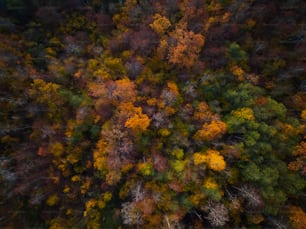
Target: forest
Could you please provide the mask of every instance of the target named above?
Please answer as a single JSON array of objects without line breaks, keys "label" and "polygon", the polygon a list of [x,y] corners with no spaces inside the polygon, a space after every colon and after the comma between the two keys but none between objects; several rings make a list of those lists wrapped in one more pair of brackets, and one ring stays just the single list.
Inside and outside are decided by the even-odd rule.
[{"label": "forest", "polygon": [[306,4],[303,0],[67,0],[0,0],[0,229],[169,229],[306,229]]}]

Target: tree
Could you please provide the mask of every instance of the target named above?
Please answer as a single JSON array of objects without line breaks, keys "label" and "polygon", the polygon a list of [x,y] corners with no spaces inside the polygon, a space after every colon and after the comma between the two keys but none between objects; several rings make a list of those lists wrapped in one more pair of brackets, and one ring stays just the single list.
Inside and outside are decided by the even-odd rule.
[{"label": "tree", "polygon": [[135,114],[126,121],[125,126],[126,127],[130,128],[134,131],[146,131],[146,130],[150,124],[150,120],[146,114],[138,113],[140,114]]},{"label": "tree", "polygon": [[175,30],[171,33],[171,37],[174,41],[174,44],[169,46],[168,60],[170,64],[173,64],[179,68],[183,67],[188,68],[193,66],[197,60],[200,52],[205,42],[204,36],[200,34],[196,34],[192,31],[188,31],[186,23],[181,24],[177,25]]},{"label": "tree", "polygon": [[158,37],[157,35],[152,29],[145,26],[141,26],[138,30],[134,31],[130,31],[129,37],[130,41],[131,50],[133,50],[136,54],[144,56],[150,56],[155,49],[158,43]]},{"label": "tree", "polygon": [[207,153],[207,163],[209,168],[215,171],[222,171],[224,170],[226,166],[226,162],[224,160],[223,156],[219,154],[219,152],[215,150],[209,150],[205,153]]},{"label": "tree", "polygon": [[242,63],[246,61],[247,59],[247,53],[239,47],[241,46],[235,42],[230,44],[227,50],[227,54],[226,55],[229,60],[230,61],[234,63]]},{"label": "tree", "polygon": [[171,25],[171,23],[166,17],[162,16],[159,14],[155,14],[153,17],[154,21],[150,24],[150,26],[155,32],[161,36],[166,32]]},{"label": "tree", "polygon": [[262,208],[264,203],[262,198],[258,192],[255,188],[247,185],[244,185],[240,187],[235,187],[239,192],[240,195],[246,200],[246,204],[248,208],[253,209],[258,209]]},{"label": "tree", "polygon": [[121,215],[123,219],[123,223],[129,225],[141,225],[143,224],[143,220],[141,214],[141,212],[137,209],[136,204],[137,203],[131,202],[126,202],[122,204],[121,213]]},{"label": "tree", "polygon": [[136,90],[134,82],[128,79],[128,78],[125,78],[115,81],[114,90],[113,88],[112,94],[113,98],[118,101],[121,102],[134,102],[136,99]]},{"label": "tree", "polygon": [[294,229],[303,229],[306,224],[306,214],[300,207],[296,206],[290,206],[289,213],[289,218],[291,222]]},{"label": "tree", "polygon": [[215,171],[222,171],[224,170],[226,166],[226,162],[225,162],[223,157],[218,151],[209,149],[204,153],[197,153],[193,154],[193,161],[195,165],[206,164],[207,164],[208,168],[209,168]]},{"label": "tree", "polygon": [[223,122],[218,120],[214,120],[209,123],[205,123],[200,130],[197,131],[193,137],[195,140],[200,141],[210,141],[214,140],[222,135],[226,132],[226,124]]},{"label": "tree", "polygon": [[296,146],[295,151],[291,154],[297,158],[293,161],[289,163],[288,168],[290,170],[295,171],[299,171],[304,177],[306,174],[306,142],[304,141],[303,141],[299,144],[301,145]]},{"label": "tree", "polygon": [[49,107],[48,108],[47,114],[50,119],[54,117],[58,117],[62,109],[62,106],[65,102],[60,93],[60,85],[53,83],[49,82],[51,83],[46,82],[43,80],[39,79],[35,79],[33,82],[29,91],[29,94],[32,99],[40,105]]},{"label": "tree", "polygon": [[208,212],[208,214],[206,218],[212,226],[221,227],[225,225],[229,220],[229,217],[227,208],[221,203],[214,203],[210,201],[207,206]]}]

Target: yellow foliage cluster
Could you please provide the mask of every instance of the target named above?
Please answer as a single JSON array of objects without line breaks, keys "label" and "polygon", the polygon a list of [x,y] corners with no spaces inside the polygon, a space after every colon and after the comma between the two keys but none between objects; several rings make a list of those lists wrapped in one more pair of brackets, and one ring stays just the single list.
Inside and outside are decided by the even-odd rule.
[{"label": "yellow foliage cluster", "polygon": [[205,154],[200,152],[194,153],[193,158],[194,165],[207,164],[208,168],[209,168],[215,171],[221,171],[225,169],[226,165],[226,163],[223,157],[218,151],[209,149],[210,150],[207,150]]},{"label": "yellow foliage cluster", "polygon": [[49,229],[55,229],[64,228],[63,223],[59,218],[55,218],[51,220],[49,224]]},{"label": "yellow foliage cluster", "polygon": [[186,161],[180,160],[175,160],[173,161],[170,162],[171,167],[175,170],[174,171],[179,173],[183,171],[184,171],[186,163]]},{"label": "yellow foliage cluster", "polygon": [[103,200],[107,202],[111,200],[112,198],[112,193],[111,192],[107,192],[103,194]]},{"label": "yellow foliage cluster", "polygon": [[88,68],[91,70],[96,69],[99,65],[99,61],[95,59],[89,59],[87,62]]},{"label": "yellow foliage cluster", "polygon": [[64,101],[59,92],[60,86],[60,85],[53,83],[48,83],[43,80],[39,79],[34,79],[34,81],[31,86],[31,88],[29,92],[30,97],[38,103],[40,103],[48,106],[48,110],[49,110],[48,114],[47,114],[49,118],[55,118],[55,117],[59,118],[60,114],[60,112],[59,112]]},{"label": "yellow foliage cluster", "polygon": [[207,189],[216,189],[218,188],[218,184],[216,182],[213,178],[209,177],[210,178],[207,178],[204,182],[203,186]]},{"label": "yellow foliage cluster", "polygon": [[83,216],[86,217],[89,211],[94,208],[97,204],[97,201],[93,199],[91,199],[87,201],[85,205],[85,209],[87,209],[83,212]]},{"label": "yellow foliage cluster", "polygon": [[226,163],[223,157],[218,151],[214,150],[209,150],[205,153],[207,153],[207,163],[209,168],[215,171],[223,171],[225,169],[226,165]]},{"label": "yellow foliage cluster", "polygon": [[67,122],[65,135],[67,136],[65,137],[72,138],[74,129],[74,122],[72,120],[68,120]]},{"label": "yellow foliage cluster", "polygon": [[97,201],[93,199],[91,199],[87,201],[85,205],[86,207],[86,209],[90,209],[96,206]]},{"label": "yellow foliage cluster", "polygon": [[109,202],[112,198],[112,194],[109,192],[107,192],[103,194],[101,198],[100,198],[96,201],[96,205],[97,205],[99,209],[101,209],[105,208],[105,207],[108,201]]},{"label": "yellow foliage cluster", "polygon": [[132,163],[128,163],[124,165],[123,165],[121,169],[122,174],[123,173],[126,173],[130,171],[134,166]]},{"label": "yellow foliage cluster", "polygon": [[177,148],[173,150],[172,150],[171,154],[178,159],[182,159],[184,157],[184,153],[183,149]]},{"label": "yellow foliage cluster", "polygon": [[69,208],[67,209],[65,214],[68,216],[72,214],[72,210],[73,209]]},{"label": "yellow foliage cluster", "polygon": [[80,160],[81,152],[80,150],[78,153],[77,149],[76,151],[69,153],[66,158],[68,162],[72,163],[70,164],[75,164]]},{"label": "yellow foliage cluster", "polygon": [[201,193],[196,193],[198,194],[194,194],[190,196],[189,197],[190,202],[195,206],[198,206],[201,201],[201,200],[205,199],[205,195]]},{"label": "yellow foliage cluster", "polygon": [[[43,80],[39,79],[34,79],[32,86],[34,88],[29,91],[29,92],[31,96],[35,97],[36,100],[43,103],[47,101],[48,101],[50,96],[56,94],[58,90],[61,87],[57,84],[53,83],[48,83]],[[39,91],[39,95],[38,93]]]},{"label": "yellow foliage cluster", "polygon": [[98,79],[104,80],[108,80],[111,79],[111,75],[109,74],[104,66],[102,66],[93,72],[93,76],[94,76]]},{"label": "yellow foliage cluster", "polygon": [[121,179],[121,172],[117,170],[111,170],[113,171],[109,171],[106,176],[106,182],[107,184],[112,186],[117,184]]},{"label": "yellow foliage cluster", "polygon": [[159,14],[155,14],[153,17],[154,20],[153,23],[150,24],[150,26],[157,34],[162,35],[164,34],[171,25],[171,22],[166,17],[162,16]]},{"label": "yellow foliage cluster", "polygon": [[71,181],[76,182],[81,181],[81,177],[78,175],[74,175],[71,179]]},{"label": "yellow foliage cluster", "polygon": [[69,193],[70,192],[70,188],[67,186],[65,186],[63,190],[63,193]]},{"label": "yellow foliage cluster", "polygon": [[50,152],[56,157],[60,157],[63,153],[64,152],[64,148],[62,144],[58,142],[55,143],[50,145],[49,148]]},{"label": "yellow foliage cluster", "polygon": [[92,182],[91,181],[88,177],[86,180],[85,178],[85,180],[81,186],[81,193],[84,194],[87,192],[90,187]]},{"label": "yellow foliage cluster", "polygon": [[152,163],[148,162],[142,162],[144,163],[140,163],[137,165],[138,169],[141,173],[142,174],[146,176],[148,176],[152,174],[153,168]]},{"label": "yellow foliage cluster", "polygon": [[194,153],[193,158],[194,165],[197,165],[205,163],[207,160],[207,156],[205,154],[198,152],[196,153]]},{"label": "yellow foliage cluster", "polygon": [[159,135],[163,136],[161,137],[166,137],[170,135],[171,134],[170,130],[167,129],[167,128],[163,128],[158,131]]},{"label": "yellow foliage cluster", "polygon": [[211,141],[215,139],[226,132],[226,124],[223,122],[219,120],[214,120],[210,123],[205,123],[202,127],[202,129],[198,130],[194,136],[195,141],[196,140],[203,141]]},{"label": "yellow foliage cluster", "polygon": [[252,109],[247,107],[243,107],[245,108],[242,108],[235,110],[231,112],[232,114],[233,115],[240,118],[247,120],[255,120],[254,114]]},{"label": "yellow foliage cluster", "polygon": [[53,206],[57,204],[59,200],[59,198],[57,194],[53,194],[49,196],[47,200],[47,205],[49,206]]},{"label": "yellow foliage cluster", "polygon": [[98,170],[101,171],[105,169],[106,169],[106,161],[107,161],[105,149],[107,144],[103,139],[100,139],[97,144],[96,147],[96,148],[93,154],[94,163],[94,167]]}]

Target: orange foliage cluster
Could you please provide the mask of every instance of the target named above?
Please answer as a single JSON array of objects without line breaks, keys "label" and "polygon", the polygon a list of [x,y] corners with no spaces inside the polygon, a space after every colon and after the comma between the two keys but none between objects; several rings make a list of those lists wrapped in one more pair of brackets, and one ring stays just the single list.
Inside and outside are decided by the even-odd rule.
[{"label": "orange foliage cluster", "polygon": [[202,141],[210,141],[214,140],[222,135],[226,132],[226,125],[224,122],[216,120],[214,120],[209,123],[205,123],[200,130],[199,129],[193,137],[195,140]]},{"label": "orange foliage cluster", "polygon": [[135,131],[146,131],[150,124],[150,120],[148,116],[146,114],[138,113],[136,114],[135,114],[126,121],[125,126],[126,127],[130,128]]},{"label": "orange foliage cluster", "polygon": [[298,145],[292,155],[296,157],[295,161],[290,162],[288,166],[289,169],[293,171],[300,171],[302,175],[306,176],[306,142],[304,141],[299,144],[301,145]]},{"label": "orange foliage cluster", "polygon": [[159,14],[155,14],[153,17],[154,20],[152,24],[150,24],[150,27],[157,33],[161,35],[163,35],[171,25],[171,23],[166,17],[162,16]]},{"label": "orange foliage cluster", "polygon": [[213,114],[210,110],[208,104],[204,102],[200,102],[197,107],[194,113],[193,118],[196,120],[204,122],[208,122],[214,119],[216,120],[220,118],[219,117],[217,114]]},{"label": "orange foliage cluster", "polygon": [[169,63],[188,68],[192,67],[195,63],[200,52],[202,47],[203,47],[205,40],[204,36],[200,34],[195,34],[194,32],[186,30],[186,24],[182,24],[177,26],[175,31],[172,33],[172,37],[177,40],[177,44],[169,47],[169,53],[168,57],[169,59]]},{"label": "orange foliage cluster", "polygon": [[289,210],[289,217],[291,222],[294,229],[304,229],[306,224],[306,213],[299,207],[295,206],[291,206]]}]

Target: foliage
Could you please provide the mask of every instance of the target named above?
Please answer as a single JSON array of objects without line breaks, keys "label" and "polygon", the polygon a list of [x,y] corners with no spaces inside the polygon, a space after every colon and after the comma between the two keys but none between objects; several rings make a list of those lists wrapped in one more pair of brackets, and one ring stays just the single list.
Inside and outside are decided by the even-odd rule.
[{"label": "foliage", "polygon": [[147,115],[140,113],[139,114],[135,114],[126,121],[125,126],[132,129],[132,130],[137,131],[145,131],[148,127],[150,124],[150,120]]},{"label": "foliage", "polygon": [[274,228],[303,228],[305,224],[305,125],[306,111],[305,101],[304,58],[306,46],[303,42],[303,29],[298,22],[303,20],[302,1],[217,1],[183,0],[152,1],[148,0],[106,1],[49,1],[45,2],[9,0],[0,20],[0,92],[0,198],[0,228]]},{"label": "foliage", "polygon": [[217,138],[226,132],[226,125],[224,122],[216,120],[214,120],[210,122],[212,123],[205,123],[200,130],[198,130],[194,136],[195,141],[196,140],[203,141],[211,141]]},{"label": "foliage", "polygon": [[186,24],[177,25],[177,26],[175,30],[172,34],[172,38],[176,40],[176,45],[173,45],[169,47],[169,53],[168,57],[169,59],[169,63],[188,68],[192,67],[195,63],[201,50],[201,49],[205,42],[205,40],[204,36],[200,34],[196,34],[192,31],[188,31],[186,27]]},{"label": "foliage", "polygon": [[193,161],[195,165],[206,163],[208,167],[209,168],[215,171],[222,171],[224,170],[226,166],[226,162],[225,162],[223,157],[218,151],[209,149],[205,153],[195,153],[193,156]]},{"label": "foliage", "polygon": [[155,14],[153,17],[154,20],[152,24],[150,24],[150,27],[157,33],[161,35],[163,35],[171,25],[171,23],[166,17],[162,16],[159,14]]},{"label": "foliage", "polygon": [[305,224],[306,218],[306,213],[299,207],[295,206],[291,206],[289,210],[289,217],[291,221],[293,228],[298,229],[303,228]]},{"label": "foliage", "polygon": [[301,145],[296,146],[295,150],[292,154],[297,158],[295,160],[289,163],[288,168],[291,170],[296,171],[300,171],[300,172],[304,177],[306,174],[306,167],[305,163],[306,155],[306,142],[304,141],[303,141],[299,144]]}]

